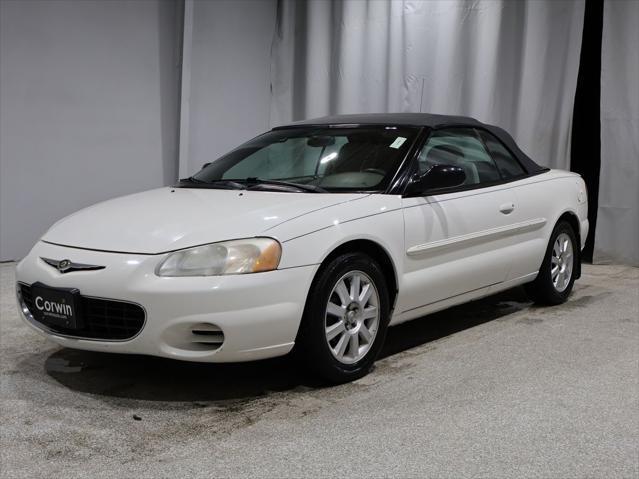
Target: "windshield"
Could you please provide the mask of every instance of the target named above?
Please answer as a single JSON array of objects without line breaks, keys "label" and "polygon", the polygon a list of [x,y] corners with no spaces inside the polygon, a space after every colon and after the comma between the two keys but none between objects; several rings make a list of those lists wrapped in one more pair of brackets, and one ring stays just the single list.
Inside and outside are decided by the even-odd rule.
[{"label": "windshield", "polygon": [[371,127],[328,128],[294,128],[271,131],[248,142],[208,165],[188,180],[199,187],[226,187],[239,184],[252,189],[266,189],[282,191],[292,191],[285,188],[301,184],[297,191],[334,191],[381,191],[387,187],[418,132],[418,128],[408,127]]}]

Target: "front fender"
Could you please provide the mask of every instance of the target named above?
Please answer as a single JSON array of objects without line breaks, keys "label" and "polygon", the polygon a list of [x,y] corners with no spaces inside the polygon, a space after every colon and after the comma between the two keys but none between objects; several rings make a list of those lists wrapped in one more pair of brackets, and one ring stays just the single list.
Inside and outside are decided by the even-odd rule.
[{"label": "front fender", "polygon": [[331,252],[344,243],[355,240],[368,240],[376,243],[388,252],[396,268],[401,262],[404,246],[404,223],[400,196],[377,194],[358,199],[329,208],[313,212],[277,226],[264,233],[275,238],[282,244],[282,256],[279,268],[287,268],[322,263]]}]

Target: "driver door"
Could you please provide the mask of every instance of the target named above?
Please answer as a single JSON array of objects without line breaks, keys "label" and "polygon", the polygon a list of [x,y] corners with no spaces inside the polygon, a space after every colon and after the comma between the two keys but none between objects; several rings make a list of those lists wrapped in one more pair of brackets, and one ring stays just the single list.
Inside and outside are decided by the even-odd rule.
[{"label": "driver door", "polygon": [[396,311],[405,319],[418,316],[433,309],[439,303],[468,293],[479,292],[506,279],[511,263],[507,247],[514,239],[500,234],[514,223],[515,193],[501,182],[500,173],[474,129],[451,128],[433,132],[418,157],[418,173],[425,173],[433,164],[448,164],[461,167],[467,176],[462,185],[434,194],[402,199],[405,234],[404,276]]}]

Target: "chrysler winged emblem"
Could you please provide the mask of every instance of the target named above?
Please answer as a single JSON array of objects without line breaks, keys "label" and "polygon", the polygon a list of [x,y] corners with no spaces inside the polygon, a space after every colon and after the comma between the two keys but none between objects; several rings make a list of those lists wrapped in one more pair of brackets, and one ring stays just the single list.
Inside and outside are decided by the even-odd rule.
[{"label": "chrysler winged emblem", "polygon": [[41,257],[42,260],[49,265],[57,269],[61,273],[65,273],[75,271],[83,271],[100,270],[105,268],[105,266],[77,263],[75,263],[68,259],[57,260],[48,258]]}]

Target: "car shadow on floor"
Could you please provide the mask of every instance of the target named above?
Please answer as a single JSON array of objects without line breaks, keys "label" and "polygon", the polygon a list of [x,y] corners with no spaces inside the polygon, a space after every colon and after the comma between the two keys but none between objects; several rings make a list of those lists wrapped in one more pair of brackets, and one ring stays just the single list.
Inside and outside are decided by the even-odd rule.
[{"label": "car shadow on floor", "polygon": [[[67,388],[80,392],[115,398],[167,402],[188,402],[205,405],[213,401],[237,400],[254,398],[278,391],[302,390],[322,387],[322,384],[304,372],[291,356],[240,364],[220,364],[192,363],[146,356],[99,353],[67,349],[61,349],[50,355],[45,362],[46,373]],[[390,328],[380,358],[387,358],[399,353],[496,319],[503,318],[531,305],[520,287],[502,293],[433,314]]]}]

